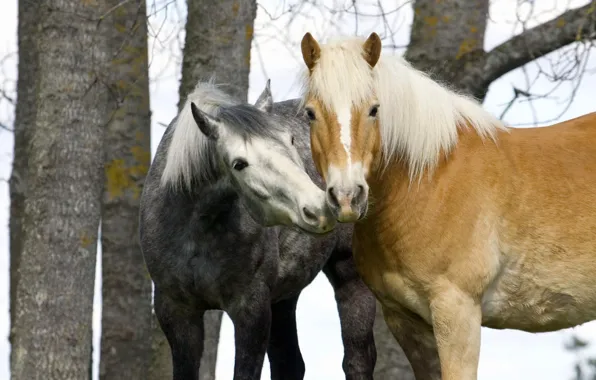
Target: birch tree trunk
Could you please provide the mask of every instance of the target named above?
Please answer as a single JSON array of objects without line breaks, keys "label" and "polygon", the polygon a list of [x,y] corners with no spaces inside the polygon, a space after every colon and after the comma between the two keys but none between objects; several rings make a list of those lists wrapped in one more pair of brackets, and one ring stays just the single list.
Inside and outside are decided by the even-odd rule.
[{"label": "birch tree trunk", "polygon": [[[108,115],[107,90],[100,77],[107,55],[106,37],[98,20],[107,10],[103,1],[38,0],[35,5],[36,19],[35,32],[32,36],[36,57],[36,75],[32,78],[36,104],[28,137],[27,191],[21,221],[21,249],[15,293],[11,359],[11,377],[15,380],[58,379],[86,379],[91,375],[91,358],[92,309],[95,263],[103,179],[103,133]],[[26,7],[32,6],[28,0]]]},{"label": "birch tree trunk", "polygon": [[110,61],[107,73],[114,110],[106,130],[105,143],[105,187],[103,195],[101,240],[102,246],[102,322],[100,380],[146,380],[150,352],[151,310],[151,283],[139,245],[139,204],[143,183],[150,164],[150,116],[148,66],[146,0],[134,0],[126,2],[119,0],[109,0],[110,13],[103,22],[110,32]]}]

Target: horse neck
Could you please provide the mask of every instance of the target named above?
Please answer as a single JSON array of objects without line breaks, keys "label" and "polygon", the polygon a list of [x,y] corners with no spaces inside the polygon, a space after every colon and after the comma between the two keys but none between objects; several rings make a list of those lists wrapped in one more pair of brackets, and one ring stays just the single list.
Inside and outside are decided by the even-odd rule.
[{"label": "horse neck", "polygon": [[[472,152],[483,157],[494,153],[495,144],[487,142],[473,130],[458,131],[458,141],[448,154],[442,150],[438,164],[431,169],[426,168],[421,175],[411,178],[408,165],[402,160],[395,158],[382,171],[380,166],[374,166],[368,182],[373,203],[369,216],[384,216],[392,213],[401,219],[409,217],[410,213],[425,207],[429,199],[433,198],[433,194],[440,190],[441,186],[449,188],[461,185],[456,173],[465,173],[464,167],[470,167],[470,156]],[[478,164],[479,160],[473,161]]]},{"label": "horse neck", "polygon": [[209,212],[218,214],[230,212],[235,206],[236,208],[239,201],[237,193],[227,178],[220,178],[210,181],[197,181],[196,185],[193,184],[192,196],[195,200],[195,204],[202,210],[209,210]]},{"label": "horse neck", "polygon": [[368,217],[374,216],[383,213],[384,210],[395,208],[397,204],[393,201],[401,195],[407,193],[410,182],[407,167],[402,163],[394,160],[382,168],[378,165],[373,169],[367,181],[369,188],[370,196],[373,201],[373,203],[369,210]]}]

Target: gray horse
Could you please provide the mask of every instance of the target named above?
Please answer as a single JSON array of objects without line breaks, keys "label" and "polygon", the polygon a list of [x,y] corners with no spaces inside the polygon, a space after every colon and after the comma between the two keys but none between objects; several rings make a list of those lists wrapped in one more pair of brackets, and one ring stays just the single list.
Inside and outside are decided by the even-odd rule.
[{"label": "gray horse", "polygon": [[307,118],[298,109],[298,100],[273,103],[268,83],[255,106],[240,103],[210,83],[199,83],[163,136],[146,180],[141,201],[141,245],[146,264],[155,286],[155,313],[171,348],[174,380],[197,380],[204,336],[203,317],[205,310],[220,309],[228,313],[234,325],[235,335],[234,379],[260,379],[265,353],[269,355],[272,379],[304,379],[305,367],[298,344],[295,311],[300,292],[323,270],[334,289],[339,312],[344,350],[343,368],[347,379],[372,379],[376,356],[372,330],[375,312],[375,299],[355,272],[351,250],[352,226],[337,225],[325,203],[325,195],[311,158]]}]

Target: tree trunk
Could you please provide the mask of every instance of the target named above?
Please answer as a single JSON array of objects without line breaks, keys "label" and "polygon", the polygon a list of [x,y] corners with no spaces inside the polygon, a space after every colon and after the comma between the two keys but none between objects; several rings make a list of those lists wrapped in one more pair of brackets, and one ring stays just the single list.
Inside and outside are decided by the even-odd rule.
[{"label": "tree trunk", "polygon": [[37,57],[37,74],[34,78],[36,104],[34,122],[35,126],[30,132],[27,178],[27,192],[21,226],[22,243],[16,290],[11,358],[11,377],[15,380],[60,379],[88,379],[91,373],[92,323],[92,308],[96,250],[102,191],[103,136],[108,112],[106,87],[97,75],[104,67],[107,54],[107,43],[98,18],[108,10],[101,1],[38,0],[39,11],[34,39]]},{"label": "tree trunk", "polygon": [[151,353],[147,380],[158,380],[171,379],[173,374],[171,352],[169,345],[160,327],[155,313],[152,313],[151,322]]},{"label": "tree trunk", "polygon": [[[14,327],[16,287],[18,276],[18,268],[23,238],[21,225],[27,186],[26,176],[27,172],[29,136],[34,125],[36,104],[34,80],[37,74],[37,59],[35,39],[35,32],[39,12],[37,3],[29,3],[25,4],[26,0],[19,0],[18,27],[18,50],[19,54],[17,91],[18,101],[15,112],[14,135],[14,148],[11,176],[9,184],[10,200],[10,217],[9,221],[10,243],[10,327]],[[12,332],[10,340],[12,341]]]},{"label": "tree trunk", "polygon": [[125,2],[118,0],[108,0],[111,11],[103,22],[111,29],[110,39],[111,57],[108,76],[112,99],[115,109],[106,131],[105,142],[105,187],[103,196],[101,240],[102,246],[102,322],[100,380],[146,380],[147,370],[150,351],[151,312],[151,284],[140,249],[138,233],[139,228],[138,221],[140,196],[144,180],[150,164],[150,114],[149,95],[146,0],[136,0]]},{"label": "tree trunk", "polygon": [[[250,52],[257,6],[255,0],[223,0],[215,2],[202,0],[187,0],[188,11],[185,42],[183,57],[182,77],[179,89],[179,107],[182,107],[188,93],[192,91],[199,80],[208,80],[214,75],[216,83],[225,84],[224,90],[242,100],[246,101],[248,89],[251,57]],[[215,380],[215,372],[222,311],[207,311],[204,318],[205,334],[204,354],[201,361],[200,380]],[[152,346],[165,351],[163,341],[165,337],[155,323]],[[162,379],[171,377],[170,369],[161,366],[150,374],[150,380]]]},{"label": "tree trunk", "polygon": [[208,80],[213,74],[217,83],[226,84],[225,91],[243,100],[247,99],[254,21],[257,7],[255,0],[222,0],[217,2],[201,0],[187,0],[188,10],[182,72],[182,78],[179,89],[179,105],[183,105],[187,95],[195,86],[199,80]]},{"label": "tree trunk", "polygon": [[377,302],[376,315],[374,329],[374,334],[375,344],[377,348],[377,360],[374,372],[374,380],[393,380],[397,379],[402,380],[415,380],[411,366],[401,347],[397,344],[392,334],[384,321],[381,305]]},{"label": "tree trunk", "polygon": [[415,67],[431,74],[433,78],[479,98],[483,99],[491,83],[486,83],[477,76],[477,68],[482,67],[477,60],[484,55],[484,40],[489,10],[489,0],[456,0],[445,2],[438,2],[434,0],[417,0],[414,4],[414,20],[411,31],[411,40],[406,53],[406,57]]}]

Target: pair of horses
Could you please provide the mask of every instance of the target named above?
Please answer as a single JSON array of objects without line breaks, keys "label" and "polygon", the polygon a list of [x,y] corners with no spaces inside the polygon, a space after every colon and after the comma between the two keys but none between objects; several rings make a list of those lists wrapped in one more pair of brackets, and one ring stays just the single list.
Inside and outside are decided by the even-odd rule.
[{"label": "pair of horses", "polygon": [[[371,379],[376,356],[371,330],[375,305],[368,288],[380,302],[387,324],[408,357],[417,379],[476,380],[482,326],[538,332],[558,330],[596,319],[596,130],[594,113],[546,128],[510,129],[481,108],[477,102],[434,81],[397,56],[381,56],[381,40],[374,32],[368,39],[342,38],[321,46],[308,32],[302,40],[305,91],[302,100],[273,105],[266,89],[254,108],[233,103],[220,92],[213,99],[198,89],[165,134],[146,184],[142,215],[142,246],[156,289],[155,311],[172,348],[175,379],[196,379],[202,346],[201,314],[206,308],[226,309],[234,323],[236,338],[235,379],[259,379],[265,350],[270,356],[273,378],[303,378],[304,367],[296,340],[294,311],[298,294],[322,268],[335,287],[345,351],[343,366],[348,379]],[[295,233],[291,228],[265,226],[292,225],[308,233]],[[303,109],[307,123],[295,111]],[[326,191],[319,190],[320,174]]]}]

